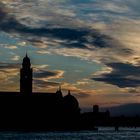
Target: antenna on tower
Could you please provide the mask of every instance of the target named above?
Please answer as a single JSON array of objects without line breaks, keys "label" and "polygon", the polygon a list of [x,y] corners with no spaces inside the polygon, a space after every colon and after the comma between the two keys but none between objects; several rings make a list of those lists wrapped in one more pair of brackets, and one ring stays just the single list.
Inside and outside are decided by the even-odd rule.
[{"label": "antenna on tower", "polygon": [[27,45],[26,47],[26,57],[28,56],[28,52],[27,54],[28,50]]}]

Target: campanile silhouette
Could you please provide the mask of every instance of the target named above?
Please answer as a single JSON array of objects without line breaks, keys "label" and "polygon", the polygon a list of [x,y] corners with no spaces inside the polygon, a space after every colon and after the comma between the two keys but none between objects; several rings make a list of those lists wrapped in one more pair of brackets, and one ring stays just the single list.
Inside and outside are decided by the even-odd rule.
[{"label": "campanile silhouette", "polygon": [[30,60],[27,54],[26,55],[23,59],[22,66],[22,68],[20,70],[20,93],[23,93],[21,94],[27,95],[32,94],[32,77],[33,69],[32,71]]}]

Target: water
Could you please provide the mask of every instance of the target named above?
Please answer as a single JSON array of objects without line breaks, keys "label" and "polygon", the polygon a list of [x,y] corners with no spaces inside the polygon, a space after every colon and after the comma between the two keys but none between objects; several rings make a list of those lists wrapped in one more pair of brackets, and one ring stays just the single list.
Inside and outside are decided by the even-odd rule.
[{"label": "water", "polygon": [[135,128],[137,129],[131,128],[120,128],[120,131],[116,132],[115,133],[114,128],[99,128],[99,131],[97,132],[93,131],[89,131],[71,132],[56,132],[38,133],[28,133],[4,132],[0,132],[0,140],[140,140],[140,128]]}]

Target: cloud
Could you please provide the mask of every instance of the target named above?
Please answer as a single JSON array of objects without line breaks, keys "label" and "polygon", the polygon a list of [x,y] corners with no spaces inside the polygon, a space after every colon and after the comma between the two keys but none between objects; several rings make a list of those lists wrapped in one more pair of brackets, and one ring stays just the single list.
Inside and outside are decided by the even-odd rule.
[{"label": "cloud", "polygon": [[[75,29],[67,28],[31,28],[24,25],[18,22],[16,19],[12,18],[8,18],[6,21],[2,21],[0,24],[0,29],[3,31],[12,33],[16,33],[32,35],[32,38],[35,37],[44,37],[52,39],[60,39],[65,41],[63,42],[62,42],[58,45],[63,45],[64,47],[73,48],[80,48],[85,49],[94,50],[94,48],[111,48],[116,46],[112,46],[112,44],[120,46],[120,43],[116,40],[106,35],[101,34],[99,31],[95,30],[92,29],[92,30],[84,28],[83,29],[79,28]],[[32,39],[34,43],[35,40],[29,37],[28,41],[32,41]],[[87,47],[90,46],[92,47]],[[41,44],[41,41],[40,42]]]},{"label": "cloud", "polygon": [[[130,65],[132,69],[139,69],[140,62],[139,53],[139,24],[140,26],[139,19],[136,17],[139,15],[138,0],[130,1],[132,0],[123,0],[125,1],[117,0],[103,0],[99,1],[95,0],[83,1],[49,1],[50,0],[42,1],[43,0],[33,1],[20,0],[12,1],[8,0],[1,6],[0,11],[1,22],[0,25],[0,30],[8,33],[11,35],[13,34],[23,39],[23,46],[27,46],[27,42],[31,43],[35,47],[37,48],[35,52],[44,55],[49,53],[58,55],[71,56],[77,57],[85,60],[98,62],[103,64],[103,67],[108,67],[113,70],[106,73],[99,73],[100,77],[95,77],[97,81],[103,81],[110,84],[116,85],[119,87],[125,87],[129,86],[136,87],[139,85],[139,80],[134,73],[127,73],[128,77],[120,73],[124,72],[121,65],[129,65],[126,63],[128,62],[132,63]],[[37,72],[36,83],[41,83],[42,81],[44,88],[49,79],[52,80],[63,77],[62,71],[51,71],[43,69]],[[117,68],[113,65],[113,64],[117,64]],[[111,80],[116,77],[117,80]],[[78,83],[81,85],[86,83]],[[43,80],[43,75],[45,77]]]},{"label": "cloud", "polygon": [[41,54],[50,54],[50,52],[45,50],[38,50],[40,51],[36,51],[36,53]]},{"label": "cloud", "polygon": [[16,69],[14,68],[19,68],[19,64],[17,63],[4,63],[0,62],[0,68],[1,70],[8,69],[14,69],[12,68]]},{"label": "cloud", "polygon": [[5,12],[4,20],[1,21],[0,25],[0,29],[3,31],[13,33],[17,33],[22,34],[22,36],[26,34],[29,36],[27,37],[26,35],[27,40],[33,43],[38,36],[39,38],[39,43],[42,43],[41,39],[44,38],[52,40],[55,39],[63,40],[64,42],[59,43],[59,45],[63,45],[63,47],[74,48],[79,48],[93,50],[93,52],[95,48],[113,48],[124,47],[120,42],[108,35],[103,34],[98,30],[87,27],[86,24],[82,27],[79,28],[75,26],[76,27],[70,27],[72,26],[66,27],[50,27],[48,26],[34,27],[23,24],[20,20],[18,20],[13,16],[7,15],[9,14]]},{"label": "cloud", "polygon": [[4,47],[12,50],[17,49],[17,46],[11,45],[10,46],[6,46]]},{"label": "cloud", "polygon": [[80,99],[81,98],[85,98],[90,97],[90,94],[84,93],[74,93],[76,94],[72,94],[77,98]]},{"label": "cloud", "polygon": [[57,73],[45,70],[37,70],[39,71],[35,71],[34,76],[36,78],[47,78],[52,77],[57,75]]},{"label": "cloud", "polygon": [[[61,16],[66,9],[59,10],[62,5],[59,5],[65,2],[54,2],[47,1],[48,6],[54,3],[57,8],[56,13],[52,12],[49,6],[47,13],[45,11],[44,6],[46,3],[40,2],[35,1],[34,4],[31,0],[28,4],[26,1],[21,5],[18,0],[14,5],[17,5],[15,10],[10,16],[8,12],[3,13],[3,18],[0,24],[0,29],[11,34],[17,34],[29,42],[36,46],[36,47],[40,49],[36,51],[36,53],[43,54],[60,54],[66,56],[73,56],[78,57],[82,59],[90,61],[94,61],[105,64],[108,63],[120,62],[123,63],[130,61],[134,63],[137,61],[132,58],[135,56],[134,48],[130,47],[129,48],[124,45],[123,41],[115,36],[111,37],[113,33],[108,33],[109,27],[111,23],[105,23],[108,29],[105,31],[97,29],[91,28],[91,23],[80,22],[80,20],[72,19],[75,23],[74,25],[72,22],[70,26],[69,20],[66,20],[72,16],[76,16],[78,8],[76,11],[75,6],[73,8],[67,9],[67,15],[64,16],[64,18]],[[94,2],[94,7],[96,7],[96,10],[109,11],[114,12],[121,8],[121,13],[125,13],[131,11],[127,5],[121,6],[120,2],[112,1],[114,2],[106,2],[104,5],[104,1],[98,2]],[[86,8],[90,8],[91,1],[86,3],[78,2],[76,4],[82,4],[80,9]],[[87,21],[83,17],[84,14],[77,13],[82,16],[82,21]],[[38,13],[34,10],[38,7],[36,6],[42,7],[41,9],[37,9]],[[87,17],[92,15],[88,15],[95,12],[86,13]],[[96,11],[95,14],[98,14],[98,19],[101,14]],[[55,19],[57,15],[59,19],[57,22]],[[30,22],[32,20],[36,20],[34,23]],[[20,12],[19,10],[20,5],[22,10]],[[33,15],[35,15],[35,19],[32,19]],[[48,25],[44,20],[47,19]],[[13,5],[12,1],[9,5]],[[78,15],[76,19],[80,19]],[[28,7],[33,6],[29,9]],[[19,11],[19,13],[15,12]],[[112,28],[112,32],[114,31]],[[61,23],[66,23],[64,24]],[[94,23],[93,26],[94,28]]]},{"label": "cloud", "polygon": [[34,68],[33,79],[34,79],[33,81],[34,85],[34,89],[38,90],[36,91],[42,90],[43,87],[43,90],[47,90],[48,88],[53,86],[55,87],[57,86],[58,88],[59,82],[51,81],[54,79],[58,79],[63,77],[64,71],[58,70],[52,70],[54,71],[48,70],[47,66],[48,67],[47,65],[41,65],[37,68]]},{"label": "cloud", "polygon": [[0,63],[0,76],[1,74],[0,79],[0,90],[3,91],[9,91],[9,90],[13,91],[17,90],[15,91],[19,90],[19,84],[18,86],[19,82],[19,78],[18,80],[17,75],[19,75],[19,66],[20,65],[16,64]]},{"label": "cloud", "polygon": [[139,96],[140,95],[139,92],[140,94],[140,89],[139,88],[131,87],[126,87],[128,88],[124,88],[123,91],[125,93],[131,93],[135,96]]},{"label": "cloud", "polygon": [[41,79],[34,79],[33,84],[33,91],[38,92],[36,91],[42,92],[40,91],[46,92],[44,91],[48,92],[51,91],[55,92],[58,88],[59,87],[59,83],[55,82],[51,81],[53,82],[49,81],[45,81]]},{"label": "cloud", "polygon": [[140,66],[135,66],[131,64],[127,63],[110,63],[106,65],[111,69],[112,69],[111,71],[106,73],[107,72],[97,75],[99,76],[95,75],[96,76],[92,79],[96,81],[101,81],[107,83],[115,85],[121,88],[130,87],[139,87],[140,85],[140,75],[139,70],[140,72]]},{"label": "cloud", "polygon": [[16,55],[15,56],[11,58],[11,60],[16,61],[18,61],[20,58],[20,56]]}]

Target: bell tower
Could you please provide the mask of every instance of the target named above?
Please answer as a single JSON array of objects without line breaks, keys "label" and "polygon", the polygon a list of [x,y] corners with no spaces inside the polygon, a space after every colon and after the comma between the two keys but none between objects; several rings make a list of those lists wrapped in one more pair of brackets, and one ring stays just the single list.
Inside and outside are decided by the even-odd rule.
[{"label": "bell tower", "polygon": [[23,59],[22,66],[22,68],[20,70],[20,93],[25,94],[23,95],[28,95],[32,93],[32,73],[33,69],[32,71],[30,60],[28,56],[27,57],[27,52],[26,55]]}]

